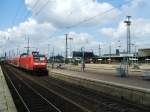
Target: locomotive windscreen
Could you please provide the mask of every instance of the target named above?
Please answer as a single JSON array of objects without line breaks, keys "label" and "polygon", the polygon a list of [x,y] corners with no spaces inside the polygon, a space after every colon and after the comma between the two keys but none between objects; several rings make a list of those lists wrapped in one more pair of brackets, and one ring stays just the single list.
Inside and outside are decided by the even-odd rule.
[{"label": "locomotive windscreen", "polygon": [[33,53],[32,51],[32,55],[39,55],[39,52],[34,51]]},{"label": "locomotive windscreen", "polygon": [[37,54],[39,55],[33,55],[35,61],[44,61],[45,60],[45,56],[43,55]]}]

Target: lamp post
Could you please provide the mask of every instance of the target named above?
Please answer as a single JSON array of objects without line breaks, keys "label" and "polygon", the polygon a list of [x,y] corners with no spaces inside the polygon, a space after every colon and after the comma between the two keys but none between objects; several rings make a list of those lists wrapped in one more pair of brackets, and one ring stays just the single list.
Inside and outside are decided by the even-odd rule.
[{"label": "lamp post", "polygon": [[99,58],[101,58],[101,45],[99,43]]},{"label": "lamp post", "polygon": [[65,56],[65,60],[67,63],[68,55],[68,34],[65,34],[66,38],[65,41],[66,39],[66,46],[65,46],[66,48],[65,51],[66,49],[65,54],[66,52]]},{"label": "lamp post", "polygon": [[82,55],[82,61],[81,65],[82,63],[81,71],[84,72],[85,66],[85,60],[84,56],[85,58],[84,53],[84,49],[86,48],[82,47],[81,49]]},{"label": "lamp post", "polygon": [[121,48],[121,42],[122,41],[118,40],[118,44],[119,54],[120,56]]},{"label": "lamp post", "polygon": [[54,49],[53,47],[52,58],[52,70],[54,67],[54,63],[55,59],[54,58]]},{"label": "lamp post", "polygon": [[50,44],[48,44],[48,55],[47,56],[49,61],[50,55]]},{"label": "lamp post", "polygon": [[109,61],[108,59],[110,65],[111,63],[111,43],[109,46]]},{"label": "lamp post", "polygon": [[131,44],[132,46],[132,67],[134,63],[135,58],[134,60],[134,52],[133,47],[134,49],[135,44]]},{"label": "lamp post", "polygon": [[71,46],[71,41],[74,39],[71,37],[67,38],[70,40],[70,58],[71,56],[72,49]]},{"label": "lamp post", "polygon": [[17,46],[17,53],[16,53],[18,57],[19,53],[19,48]]},{"label": "lamp post", "polygon": [[136,64],[138,64],[138,55],[136,51],[137,51],[137,45],[135,45],[135,58],[137,59]]},{"label": "lamp post", "polygon": [[29,37],[25,37],[25,41],[27,38],[27,46],[23,48],[26,48],[27,49],[27,53],[29,56],[30,50],[30,44],[29,46],[30,42]]}]

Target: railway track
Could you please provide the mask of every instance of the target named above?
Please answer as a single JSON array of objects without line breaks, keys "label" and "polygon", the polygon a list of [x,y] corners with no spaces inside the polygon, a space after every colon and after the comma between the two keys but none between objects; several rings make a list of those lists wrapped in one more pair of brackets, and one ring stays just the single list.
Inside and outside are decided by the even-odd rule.
[{"label": "railway track", "polygon": [[[47,112],[51,111],[53,112],[57,111],[68,112],[112,112],[146,112],[146,110],[139,108],[135,107],[132,105],[127,104],[114,100],[110,97],[106,96],[105,94],[99,93],[96,92],[79,86],[72,85],[56,79],[53,79],[49,77],[40,77],[27,75],[27,74],[14,68],[10,67],[9,66],[8,74],[13,74],[13,75],[8,77],[14,77],[14,76],[24,83],[26,83],[31,90],[36,93],[41,97],[45,99],[47,103],[45,103],[46,105],[42,106],[41,103],[36,103],[40,100],[36,100],[39,99],[35,97],[36,101],[35,99],[35,106],[29,106],[27,105],[32,105],[34,102],[28,102],[24,101],[26,105],[26,107],[31,108],[33,107],[33,111],[31,111],[31,112],[35,111],[38,106],[41,107],[41,111],[42,109],[42,107],[47,108],[43,106],[47,106],[48,106],[47,110],[43,110],[42,112]],[[23,89],[27,87],[22,87],[22,89]],[[53,102],[55,104],[53,104],[49,102]],[[49,110],[49,108],[55,110]],[[30,94],[29,97],[31,98]],[[30,104],[27,103],[32,103]]]},{"label": "railway track", "polygon": [[[122,102],[119,100],[114,100],[111,96],[107,96],[106,94],[95,92],[97,91],[90,90],[86,88],[84,88],[80,86],[72,85],[56,79],[50,80],[52,79],[43,77],[42,81],[41,79],[40,81],[38,77],[37,77],[34,79],[41,83],[45,85],[46,87],[53,88],[55,87],[56,88],[60,91],[61,94],[67,93],[69,94],[64,94],[74,101],[78,102],[79,104],[83,106],[87,106],[87,108],[93,112],[142,112],[146,111],[136,107],[133,107],[133,105],[129,104],[126,102]],[[77,100],[76,98],[77,96],[79,97],[80,97],[81,103],[78,98]],[[76,97],[70,97],[75,95]],[[85,100],[86,102],[86,103],[83,103]],[[86,104],[87,102],[88,102],[88,104]]]},{"label": "railway track", "polygon": [[[31,82],[31,80],[26,79],[23,77],[18,76],[12,69],[5,68],[4,73],[7,80],[7,81],[11,82],[11,84],[15,90],[16,94],[18,95],[21,100],[21,102],[23,105],[24,109],[21,108],[21,109],[17,111],[21,112],[85,112],[88,110],[85,110],[67,101],[60,96],[58,96],[50,92],[41,86],[33,82]],[[6,69],[7,69],[7,73],[6,74]]]}]

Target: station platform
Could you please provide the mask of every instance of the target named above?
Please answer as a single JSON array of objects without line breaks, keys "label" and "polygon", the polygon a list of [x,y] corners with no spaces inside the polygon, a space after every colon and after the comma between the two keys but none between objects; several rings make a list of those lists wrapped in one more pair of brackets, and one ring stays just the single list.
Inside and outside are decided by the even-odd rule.
[{"label": "station platform", "polygon": [[0,68],[0,112],[17,112],[16,108],[11,95],[6,82],[5,79],[5,78],[2,71],[1,66]]},{"label": "station platform", "polygon": [[[144,80],[143,81],[142,77],[122,77],[118,77],[115,75],[107,75],[107,73],[105,72],[98,73],[82,72],[75,71],[62,69],[49,69],[49,73],[51,77],[57,78],[65,81],[86,87],[90,89],[93,89],[110,95],[115,96],[121,99],[125,99],[129,101],[133,102],[137,104],[145,106],[149,108],[150,108],[150,81]],[[109,70],[108,74],[110,72]]]}]

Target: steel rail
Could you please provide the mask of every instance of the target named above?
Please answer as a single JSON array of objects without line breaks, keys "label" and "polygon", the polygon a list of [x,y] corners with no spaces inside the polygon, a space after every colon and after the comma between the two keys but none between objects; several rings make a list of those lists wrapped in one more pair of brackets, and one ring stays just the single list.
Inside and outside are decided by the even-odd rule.
[{"label": "steel rail", "polygon": [[27,86],[35,93],[48,103],[50,105],[54,108],[59,112],[63,112],[53,104],[50,102],[48,101],[50,100],[48,100],[42,95],[34,89],[21,78],[17,77],[15,72],[13,71],[10,72],[14,72],[13,73],[16,77],[17,78],[20,80]]},{"label": "steel rail", "polygon": [[8,75],[4,69],[5,75],[10,82],[13,87],[15,91],[19,97],[24,106],[28,112],[31,112],[29,108],[26,104],[23,98],[19,93],[17,89],[11,79]]}]

